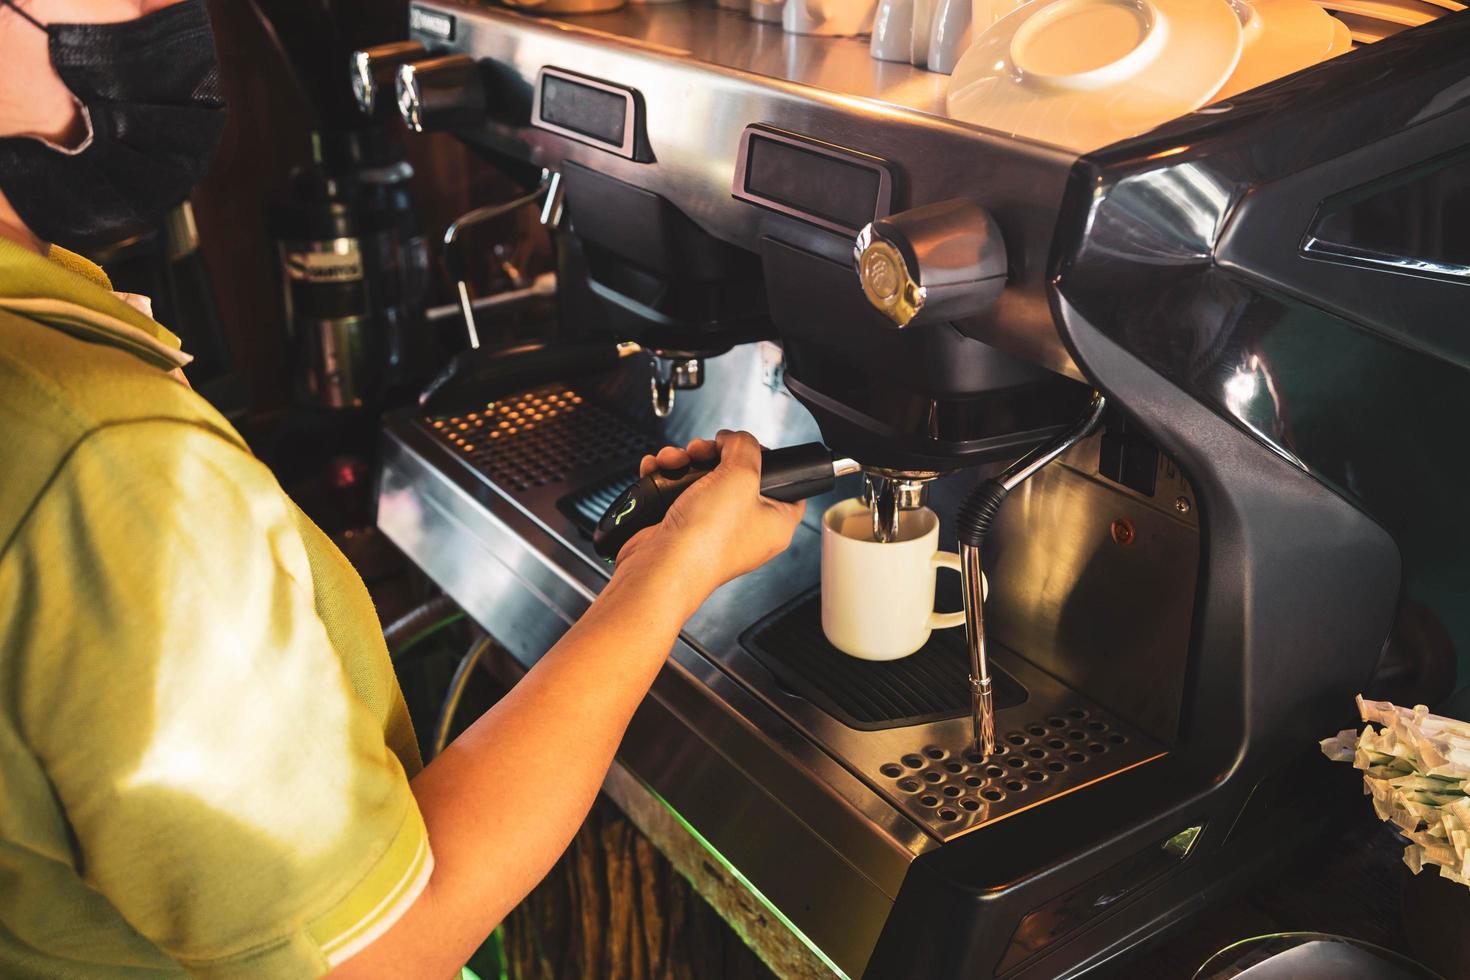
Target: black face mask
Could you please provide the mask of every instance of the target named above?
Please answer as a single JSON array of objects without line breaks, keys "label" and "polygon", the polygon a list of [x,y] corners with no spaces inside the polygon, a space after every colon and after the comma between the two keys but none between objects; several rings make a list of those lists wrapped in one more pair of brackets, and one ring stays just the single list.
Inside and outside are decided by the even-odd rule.
[{"label": "black face mask", "polygon": [[31,137],[0,137],[0,189],[34,236],[81,251],[107,245],[146,229],[187,196],[206,171],[223,128],[226,109],[219,93],[218,64],[210,22],[202,0],[186,0],[132,21],[106,24],[40,24],[9,0],[0,2],[48,34],[50,59],[59,76],[83,106],[91,134],[79,149],[68,151]]}]

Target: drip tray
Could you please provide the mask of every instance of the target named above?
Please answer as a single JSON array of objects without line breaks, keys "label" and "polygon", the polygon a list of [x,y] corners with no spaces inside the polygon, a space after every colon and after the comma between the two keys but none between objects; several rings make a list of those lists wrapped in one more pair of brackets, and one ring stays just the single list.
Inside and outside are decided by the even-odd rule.
[{"label": "drip tray", "polygon": [[634,468],[642,454],[657,451],[659,444],[653,434],[638,428],[616,413],[572,387],[547,384],[487,405],[480,411],[431,419],[426,423],[434,435],[454,449],[471,466],[505,490],[521,494],[536,494],[543,488],[563,486],[617,464],[619,477],[626,474],[630,460]]},{"label": "drip tray", "polygon": [[[869,662],[846,656],[826,641],[820,625],[820,594],[811,591],[755,625],[742,638],[743,647],[775,676],[779,686],[863,734],[845,740],[837,751],[843,762],[939,840],[948,840],[1162,756],[1163,748],[1099,706],[1018,658],[1012,675],[992,664],[997,743],[995,754],[983,756],[972,746],[969,715],[968,651],[963,628],[935,631],[927,644],[912,656],[889,662]],[[941,608],[951,606],[941,586]],[[1016,655],[998,647],[996,654]]]},{"label": "drip tray", "polygon": [[[969,714],[968,650],[963,628],[936,630],[919,652],[892,662],[870,662],[846,655],[827,641],[821,626],[820,594],[811,593],[778,611],[748,631],[741,640],[746,649],[775,676],[785,689],[815,704],[849,727],[868,731],[911,726]],[[1027,698],[1026,689],[1006,673],[992,666],[993,694],[996,711],[1022,704]]]}]

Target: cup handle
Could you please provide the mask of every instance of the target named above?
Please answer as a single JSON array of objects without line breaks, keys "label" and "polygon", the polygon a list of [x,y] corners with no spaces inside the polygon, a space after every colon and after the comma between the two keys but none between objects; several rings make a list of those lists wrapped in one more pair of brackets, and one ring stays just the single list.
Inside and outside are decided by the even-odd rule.
[{"label": "cup handle", "polygon": [[[964,609],[954,612],[931,611],[929,622],[929,629],[942,629],[963,625],[965,621]],[[941,551],[932,556],[931,563],[937,568],[945,568],[958,572],[962,571],[959,554]],[[988,596],[988,580],[982,572],[982,596]]]}]

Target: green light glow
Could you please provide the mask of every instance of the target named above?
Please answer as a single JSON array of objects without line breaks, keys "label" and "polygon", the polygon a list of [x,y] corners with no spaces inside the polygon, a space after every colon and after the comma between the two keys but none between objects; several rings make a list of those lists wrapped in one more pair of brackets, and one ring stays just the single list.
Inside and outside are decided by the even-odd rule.
[{"label": "green light glow", "polygon": [[847,974],[748,879],[708,840],[685,819],[674,807],[655,790],[639,780],[648,791],[700,845],[780,922],[808,948],[826,967],[843,980],[850,980]]},{"label": "green light glow", "polygon": [[1179,832],[1164,842],[1163,849],[1173,855],[1180,858],[1187,856],[1203,828],[1198,825],[1186,829]]}]

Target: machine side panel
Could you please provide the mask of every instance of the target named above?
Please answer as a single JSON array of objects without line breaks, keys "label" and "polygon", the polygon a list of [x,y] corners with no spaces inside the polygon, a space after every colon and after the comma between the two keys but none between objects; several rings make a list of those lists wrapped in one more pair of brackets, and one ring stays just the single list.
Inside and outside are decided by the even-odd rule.
[{"label": "machine side panel", "polygon": [[[1104,151],[1079,164],[1059,241],[1059,291],[1087,323],[1179,388],[1368,514],[1392,536],[1403,556],[1403,588],[1395,632],[1407,677],[1385,694],[1434,704],[1470,680],[1470,527],[1463,518],[1462,489],[1470,480],[1470,457],[1458,450],[1463,419],[1470,417],[1470,335],[1463,329],[1470,282],[1446,257],[1465,256],[1470,139],[1470,17],[1453,15],[1265,90],[1227,112]],[[1389,209],[1359,209],[1359,224],[1337,223],[1348,244],[1329,251],[1311,240],[1325,217],[1405,183],[1430,197],[1417,206],[1407,191]],[[1355,235],[1366,242],[1396,241],[1413,254],[1380,257],[1351,249]],[[1076,330],[1065,329],[1075,350],[1082,346]],[[1132,392],[1118,391],[1125,406],[1133,407]],[[1309,613],[1325,619],[1330,606]]]},{"label": "machine side panel", "polygon": [[[1189,827],[1203,828],[1179,869],[1111,904],[1109,910],[1007,971],[1007,977],[1041,977],[1105,963],[1260,860],[1262,851],[1283,848],[1304,816],[1300,800],[1283,801],[1270,827],[1238,820],[1254,787],[1286,768],[1295,784],[1310,784],[1322,772],[1314,741],[1354,721],[1351,696],[1371,684],[1389,633],[1407,607],[1467,648],[1465,525],[1452,497],[1470,476],[1450,428],[1470,410],[1464,335],[1445,328],[1459,319],[1461,283],[1354,265],[1321,270],[1322,257],[1297,257],[1321,204],[1351,182],[1311,180],[1310,173],[1374,144],[1379,171],[1353,177],[1364,184],[1452,149],[1454,127],[1464,143],[1470,18],[1452,17],[1115,147],[1078,163],[1056,240],[1054,314],[1077,364],[1186,475],[1197,493],[1203,556],[1177,744],[1167,761],[1041,808],[1023,826],[994,825],[916,860],[870,966],[870,976],[989,976],[1002,961],[1017,923],[1042,900],[1108,874],[1109,869]],[[1328,307],[1335,285],[1348,281],[1368,303]],[[970,936],[961,948],[943,946],[939,936]],[[1305,217],[1302,227],[1282,227],[1286,211]],[[1301,197],[1289,210],[1274,190]]]},{"label": "machine side panel", "polygon": [[[1253,784],[1352,718],[1352,695],[1369,680],[1393,613],[1399,574],[1398,550],[1384,529],[1316,480],[1159,376],[1089,324],[1062,300],[1058,312],[1075,342],[1079,359],[1188,473],[1199,496],[1205,553],[1179,740],[1166,765],[1145,767],[1033,811],[1024,824],[1000,822],[949,844],[937,855],[917,859],[877,949],[869,975],[938,978],[989,975],[1003,958],[1015,925],[1044,898],[1103,874],[1123,855],[1141,852],[1192,826],[1205,827],[1190,858],[1152,888],[1174,897],[1129,908],[1147,891],[1141,888],[1086,928],[1114,929],[1110,917],[1170,915],[1224,871],[1210,867]],[[1057,945],[1024,966],[1026,976],[1051,976],[1044,964]],[[915,945],[935,951],[933,961],[901,965]],[[1098,944],[1094,963],[1122,952],[1127,944]],[[938,937],[959,932],[971,938],[961,946],[945,946]],[[934,930],[931,943],[914,936],[925,928]]]}]

